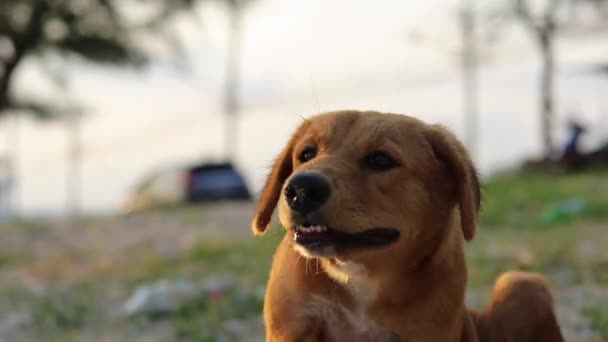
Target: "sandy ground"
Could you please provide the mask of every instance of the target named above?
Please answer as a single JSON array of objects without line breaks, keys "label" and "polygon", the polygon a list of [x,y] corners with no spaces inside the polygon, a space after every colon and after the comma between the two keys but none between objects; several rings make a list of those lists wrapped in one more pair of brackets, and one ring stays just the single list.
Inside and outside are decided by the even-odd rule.
[{"label": "sandy ground", "polygon": [[23,229],[13,229],[9,232],[5,232],[0,240],[0,251],[9,254],[14,254],[29,260],[28,266],[14,270],[27,283],[53,276],[55,274],[65,276],[65,281],[70,281],[72,277],[77,278],[115,264],[124,262],[143,253],[155,253],[169,257],[188,249],[201,239],[225,240],[240,239],[251,239],[250,221],[253,213],[253,204],[244,202],[209,205],[203,208],[190,208],[186,211],[174,212],[170,211],[112,218],[99,218],[73,225],[60,221],[50,222],[40,226],[27,227]]}]

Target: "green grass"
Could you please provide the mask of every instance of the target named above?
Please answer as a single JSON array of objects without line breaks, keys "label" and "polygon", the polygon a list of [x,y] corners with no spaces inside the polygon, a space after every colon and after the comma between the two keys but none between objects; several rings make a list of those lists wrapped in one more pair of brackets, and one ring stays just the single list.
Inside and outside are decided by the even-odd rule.
[{"label": "green grass", "polygon": [[[260,294],[253,292],[246,292],[232,291],[219,298],[211,298],[207,296],[200,296],[182,306],[172,318],[176,328],[176,334],[178,338],[193,341],[216,341],[219,334],[224,334],[231,340],[237,340],[235,336],[229,336],[223,330],[223,325],[227,320],[242,319],[259,316],[262,311],[263,303],[263,298]],[[203,324],[204,328],[200,329]]]},{"label": "green grass", "polygon": [[55,291],[51,294],[37,297],[32,304],[35,309],[33,320],[36,324],[35,328],[41,331],[52,331],[63,332],[77,330],[81,328],[87,318],[89,318],[96,309],[92,300],[98,296],[93,287],[81,284],[72,288],[68,291]]},{"label": "green grass", "polygon": [[169,278],[184,274],[196,277],[202,277],[221,274],[229,275],[238,279],[242,284],[251,285],[264,283],[267,279],[274,251],[284,234],[282,228],[276,227],[263,236],[247,240],[223,241],[212,241],[202,240],[184,254],[172,259],[165,259],[157,257],[150,258],[143,267],[140,277],[135,278],[137,283],[144,281],[161,278]]},{"label": "green grass", "polygon": [[0,269],[11,265],[16,261],[13,255],[0,254]]},{"label": "green grass", "polygon": [[11,232],[19,232],[31,234],[43,234],[49,230],[49,224],[45,222],[37,220],[26,220],[21,218],[19,219],[15,219],[9,222],[1,224],[0,227],[2,227],[2,231]]},{"label": "green grass", "polygon": [[595,307],[591,307],[584,310],[584,313],[591,321],[592,328],[599,332],[599,334],[604,341],[608,341],[608,311],[604,308]]},{"label": "green grass", "polygon": [[238,280],[238,288],[228,292],[219,298],[211,298],[203,294],[186,303],[170,318],[175,328],[176,339],[190,341],[217,341],[220,335],[226,341],[239,341],[238,337],[231,335],[225,331],[223,324],[229,319],[246,319],[259,316],[262,312],[264,284],[267,280],[273,253],[284,234],[282,229],[278,227],[270,230],[265,236],[245,241],[201,241],[181,257],[171,260],[155,260],[149,263],[145,272],[145,279],[138,279],[134,284],[160,278],[173,278],[185,274],[192,278],[203,279],[220,275],[226,275]]},{"label": "green grass", "polygon": [[[484,184],[484,197],[481,218],[481,225],[485,227],[500,226],[506,226],[513,229],[523,229],[543,227],[562,224],[571,224],[583,220],[595,222],[608,222],[608,171],[596,171],[591,173],[568,174],[512,173],[495,177]],[[557,222],[543,222],[543,215],[548,213],[562,202],[571,200],[583,202],[585,207],[581,213],[570,217],[563,215],[555,220]]]},{"label": "green grass", "polygon": [[[483,288],[491,285],[499,274],[508,270],[521,270],[541,272],[551,280],[555,279],[559,286],[579,285],[583,283],[592,283],[608,287],[608,257],[604,247],[608,242],[608,238],[602,226],[581,223],[577,225],[561,225],[550,229],[522,231],[511,229],[499,228],[485,230],[481,227],[476,238],[465,246],[470,276],[469,282],[472,287]],[[588,251],[589,256],[585,258],[582,251]],[[588,242],[583,242],[578,237],[583,237]]]}]

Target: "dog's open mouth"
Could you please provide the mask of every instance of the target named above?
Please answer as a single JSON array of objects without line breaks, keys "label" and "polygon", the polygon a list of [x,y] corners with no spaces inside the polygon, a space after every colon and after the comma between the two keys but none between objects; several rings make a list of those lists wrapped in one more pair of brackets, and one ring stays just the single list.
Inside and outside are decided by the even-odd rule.
[{"label": "dog's open mouth", "polygon": [[348,233],[339,231],[320,225],[315,225],[306,224],[302,225],[297,225],[294,230],[294,239],[296,243],[308,249],[321,249],[325,247],[332,247],[339,251],[353,248],[376,247],[387,245],[397,240],[399,236],[399,231],[387,228],[377,228],[366,230],[356,233]]}]

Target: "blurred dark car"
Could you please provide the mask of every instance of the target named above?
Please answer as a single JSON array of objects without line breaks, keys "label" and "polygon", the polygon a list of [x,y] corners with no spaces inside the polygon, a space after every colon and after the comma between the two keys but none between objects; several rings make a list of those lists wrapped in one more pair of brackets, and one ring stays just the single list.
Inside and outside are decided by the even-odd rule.
[{"label": "blurred dark car", "polygon": [[185,167],[169,168],[155,172],[146,177],[135,189],[121,208],[121,212],[128,213],[161,207],[176,206],[181,204],[237,200],[251,200],[251,194],[242,176],[231,163],[203,163]]},{"label": "blurred dark car", "polygon": [[187,171],[186,178],[186,202],[198,202],[228,200],[250,200],[251,196],[243,178],[231,164],[227,163],[223,164],[211,164],[199,165],[191,168]]}]

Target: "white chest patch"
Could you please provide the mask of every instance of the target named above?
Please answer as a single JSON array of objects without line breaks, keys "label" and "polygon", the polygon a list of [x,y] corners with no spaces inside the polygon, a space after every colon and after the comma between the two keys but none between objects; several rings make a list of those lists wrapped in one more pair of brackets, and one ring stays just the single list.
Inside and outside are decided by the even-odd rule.
[{"label": "white chest patch", "polygon": [[378,291],[377,286],[369,278],[366,270],[363,265],[351,262],[344,262],[336,260],[334,264],[324,264],[324,268],[333,279],[343,284],[344,287],[348,290],[360,307],[364,308],[371,304],[376,298]]},{"label": "white chest patch", "polygon": [[365,310],[351,310],[337,303],[331,301],[324,297],[316,295],[312,295],[306,309],[305,314],[320,320],[324,323],[326,330],[327,340],[334,341],[396,341],[395,335],[379,326],[366,315]]},{"label": "white chest patch", "polygon": [[383,329],[367,315],[367,309],[377,297],[378,290],[374,283],[367,277],[365,268],[361,265],[355,263],[339,261],[331,265],[324,267],[331,277],[342,284],[352,296],[356,304],[354,308],[350,309],[319,295],[312,295],[306,310],[306,314],[319,319],[325,323],[329,339],[335,341],[395,341],[395,335],[388,331]]}]

